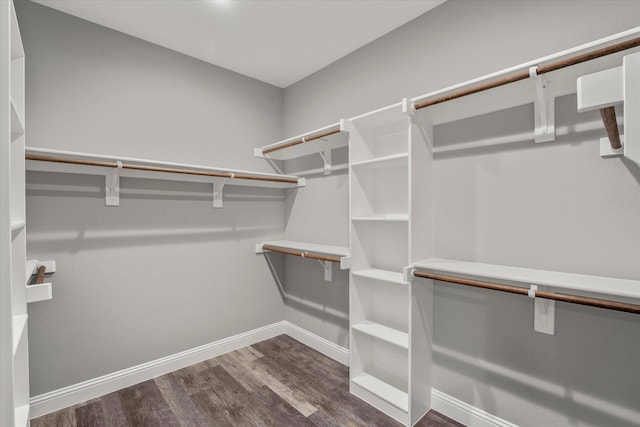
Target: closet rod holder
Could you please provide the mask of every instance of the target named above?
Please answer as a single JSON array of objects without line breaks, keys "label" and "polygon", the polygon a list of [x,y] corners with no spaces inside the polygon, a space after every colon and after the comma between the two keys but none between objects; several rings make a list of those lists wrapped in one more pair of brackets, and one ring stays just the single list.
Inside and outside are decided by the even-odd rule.
[{"label": "closet rod holder", "polygon": [[251,180],[296,184],[299,182],[295,179],[272,177],[268,177],[256,175],[237,173],[208,171],[204,171],[191,169],[184,169],[150,166],[113,162],[84,160],[26,154],[25,159],[28,160],[50,162],[72,164],[127,169],[156,172],[206,176],[223,178]]},{"label": "closet rod holder", "polygon": [[[598,299],[557,293],[544,291],[534,291],[534,297],[583,305],[636,314],[640,314],[640,305],[637,305]],[[429,279],[475,287],[512,293],[528,296],[531,296],[530,289],[514,286],[493,283],[443,275],[425,272],[414,271],[413,274],[416,277]]]},{"label": "closet rod holder", "polygon": [[[536,72],[537,76],[547,73],[612,54],[636,47],[640,45],[640,37],[633,39],[572,57],[545,65],[538,66]],[[413,107],[417,110],[441,103],[512,83],[530,78],[529,70],[525,70],[510,76],[498,80],[481,84],[455,92],[435,98],[416,103]]]},{"label": "closet rod holder", "polygon": [[307,142],[325,137],[341,132],[340,126],[332,128],[325,131],[310,135],[311,136],[302,137],[292,141],[285,143],[281,145],[269,148],[262,151],[263,154],[267,154],[275,151],[287,148]]}]

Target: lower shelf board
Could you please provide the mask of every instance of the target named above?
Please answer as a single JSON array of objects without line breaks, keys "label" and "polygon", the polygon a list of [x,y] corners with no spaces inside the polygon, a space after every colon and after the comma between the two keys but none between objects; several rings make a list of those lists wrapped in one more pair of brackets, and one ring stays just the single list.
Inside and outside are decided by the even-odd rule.
[{"label": "lower shelf board", "polygon": [[397,272],[379,269],[364,269],[360,270],[352,271],[352,274],[357,277],[361,277],[376,280],[402,285],[407,285],[403,278],[403,274],[401,272]]},{"label": "lower shelf board", "polygon": [[357,331],[375,338],[380,339],[405,349],[408,349],[409,343],[408,333],[377,323],[369,321],[365,321],[353,325],[352,328]]},{"label": "lower shelf board", "polygon": [[352,379],[352,382],[378,397],[403,411],[408,413],[408,393],[401,390],[367,373],[363,373]]}]

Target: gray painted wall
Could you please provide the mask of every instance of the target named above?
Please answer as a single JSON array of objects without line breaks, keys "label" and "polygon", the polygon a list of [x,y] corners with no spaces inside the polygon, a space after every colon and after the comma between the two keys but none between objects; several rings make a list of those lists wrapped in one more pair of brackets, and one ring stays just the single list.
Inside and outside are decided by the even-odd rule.
[{"label": "gray painted wall", "polygon": [[[32,396],[40,394],[283,320],[283,300],[263,257],[254,254],[254,243],[280,237],[284,228],[284,194],[281,190],[225,188],[224,209],[213,210],[210,185],[161,181],[122,179],[121,207],[105,208],[103,178],[78,175],[27,173],[28,255],[32,258],[57,261],[58,271],[53,278],[53,300],[29,305]],[[17,11],[28,59],[26,71],[27,89],[28,145],[226,167],[270,171],[265,161],[253,157],[253,148],[282,138],[282,90],[30,2],[18,1]]]},{"label": "gray painted wall", "polygon": [[[547,144],[519,143],[503,147],[461,151],[435,157],[433,177],[435,193],[423,195],[432,198],[435,210],[435,256],[640,280],[640,167],[622,159],[602,160],[598,152],[598,140],[605,131],[573,132]],[[436,286],[434,317],[435,364],[434,385],[437,389],[522,426],[580,425],[637,426],[640,418],[640,372],[636,366],[640,356],[640,320],[637,316],[557,304],[555,337],[532,332],[533,313],[530,300],[521,297],[445,285]],[[640,25],[640,1],[461,1],[450,0],[445,4],[284,90],[285,135],[293,135],[396,102],[518,64]],[[287,238],[347,245],[347,188],[344,175],[311,178],[303,198],[314,205],[313,213],[301,197],[287,204]],[[285,304],[285,318],[341,345],[347,345],[346,334],[333,314],[313,318],[305,305],[343,308],[341,293],[328,293],[330,288],[346,286],[346,280],[327,285],[302,273],[307,264],[286,260],[287,288],[310,299],[306,304]],[[523,108],[435,128],[438,145],[518,133],[532,128],[532,108]],[[559,127],[570,128],[577,123],[597,122],[598,115],[575,113],[575,95],[557,99],[556,121]],[[323,286],[322,291],[308,289]]]}]

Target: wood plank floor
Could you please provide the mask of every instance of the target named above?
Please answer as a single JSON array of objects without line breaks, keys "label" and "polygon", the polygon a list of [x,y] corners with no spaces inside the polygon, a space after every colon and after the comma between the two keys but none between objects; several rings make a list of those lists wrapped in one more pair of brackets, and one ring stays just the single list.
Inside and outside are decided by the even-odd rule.
[{"label": "wood plank floor", "polygon": [[[310,426],[322,427],[349,426],[401,426],[397,422],[350,394],[348,390],[348,368],[287,336],[283,335],[200,363],[77,405],[32,420],[31,427],[64,427],[87,426],[93,427],[184,426]],[[423,427],[459,427],[463,425],[431,410],[416,426]]]}]

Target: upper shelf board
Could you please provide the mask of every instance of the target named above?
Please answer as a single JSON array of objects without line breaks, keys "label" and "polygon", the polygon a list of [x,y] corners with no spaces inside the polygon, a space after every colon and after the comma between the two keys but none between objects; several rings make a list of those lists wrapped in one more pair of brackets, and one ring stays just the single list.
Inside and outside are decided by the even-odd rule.
[{"label": "upper shelf board", "polygon": [[[211,183],[220,180],[227,185],[278,188],[285,188],[300,187],[305,185],[305,180],[296,176],[213,167],[142,159],[47,149],[26,147],[25,151],[26,155],[57,157],[74,160],[83,160],[97,162],[105,162],[120,163],[137,166],[166,169],[170,171],[138,170],[134,169],[118,168],[121,177],[125,177],[169,180],[174,181],[201,182]],[[76,173],[92,175],[105,175],[106,171],[116,169],[112,166],[101,166],[63,163],[47,161],[26,160],[26,170],[52,172]],[[226,175],[221,177],[215,177],[203,175],[197,175],[198,172],[209,173],[218,173]],[[197,174],[173,172],[170,170],[190,171]]]},{"label": "upper shelf board", "polygon": [[303,242],[295,241],[279,240],[281,241],[271,241],[263,242],[261,245],[273,246],[279,248],[312,253],[337,257],[341,258],[349,256],[349,249],[345,247]]},{"label": "upper shelf board", "polygon": [[343,119],[340,122],[329,125],[322,128],[281,141],[259,148],[255,149],[254,155],[258,157],[276,160],[285,160],[325,152],[337,148],[348,146],[348,134],[345,130],[345,124]]},{"label": "upper shelf board", "polygon": [[444,259],[433,258],[414,263],[412,267],[442,273],[450,273],[466,277],[492,279],[513,283],[531,285],[529,284],[548,286],[559,289],[563,289],[607,295],[626,298],[640,299],[640,281],[607,277],[526,268]]},{"label": "upper shelf board", "polygon": [[[535,78],[525,79],[419,109],[416,113],[426,123],[433,125],[451,122],[532,103],[537,99]],[[633,39],[640,35],[640,26],[624,32],[522,64],[410,99],[412,105],[431,100],[460,91],[511,77],[536,66],[542,66],[558,62],[595,50]],[[554,98],[575,93],[577,92],[576,79],[583,75],[597,72],[621,65],[623,56],[640,51],[640,47],[636,47],[545,73],[539,77],[544,78],[548,98]]]}]

